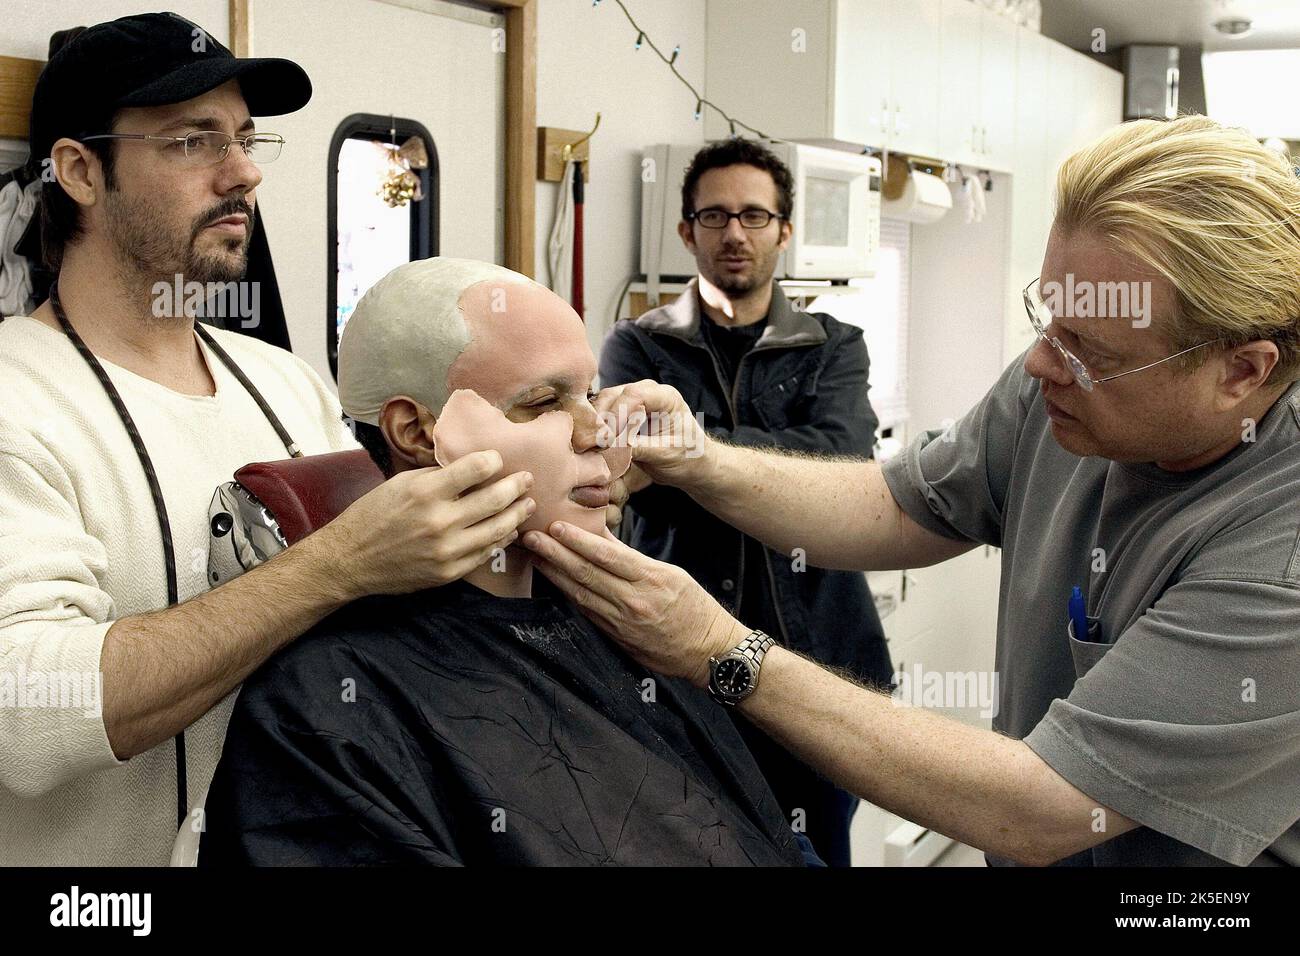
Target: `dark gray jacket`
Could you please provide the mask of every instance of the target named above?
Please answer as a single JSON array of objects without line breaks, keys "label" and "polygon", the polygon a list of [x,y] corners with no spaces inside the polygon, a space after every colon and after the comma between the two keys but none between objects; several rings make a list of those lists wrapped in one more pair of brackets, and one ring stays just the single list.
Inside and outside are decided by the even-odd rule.
[{"label": "dark gray jacket", "polygon": [[[775,287],[766,326],[755,347],[741,359],[734,388],[730,388],[703,336],[696,283],[693,279],[687,291],[670,305],[655,309],[637,319],[617,322],[602,345],[599,383],[604,387],[649,378],[675,387],[712,435],[732,444],[871,458],[878,420],[867,399],[869,361],[861,330],[826,315],[794,311],[783,292]],[[887,687],[892,671],[881,625],[863,574],[806,567],[798,571],[793,557],[763,548],[778,619],[784,633],[772,635],[788,647]],[[675,489],[654,485],[634,495],[625,509],[620,537],[641,552],[683,568],[733,613],[741,604],[745,537]]]}]

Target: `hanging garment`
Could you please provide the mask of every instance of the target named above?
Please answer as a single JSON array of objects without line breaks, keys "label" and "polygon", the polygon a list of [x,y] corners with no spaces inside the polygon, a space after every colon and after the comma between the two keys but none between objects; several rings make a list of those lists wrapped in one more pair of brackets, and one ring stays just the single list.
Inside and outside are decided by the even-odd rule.
[{"label": "hanging garment", "polygon": [[20,239],[36,212],[41,183],[39,179],[23,186],[20,180],[12,180],[0,190],[0,316],[29,314],[36,306],[32,274],[33,264],[16,249]]},{"label": "hanging garment", "polygon": [[565,301],[570,301],[572,289],[573,236],[574,220],[573,182],[576,164],[571,160],[566,163],[560,183],[553,224],[548,245],[548,261],[550,273],[550,288]]}]

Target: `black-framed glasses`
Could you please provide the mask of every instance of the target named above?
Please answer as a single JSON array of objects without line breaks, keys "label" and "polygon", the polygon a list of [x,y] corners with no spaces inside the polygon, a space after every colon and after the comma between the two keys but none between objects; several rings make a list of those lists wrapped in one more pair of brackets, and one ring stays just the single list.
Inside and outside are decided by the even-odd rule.
[{"label": "black-framed glasses", "polygon": [[774,219],[785,219],[781,214],[758,208],[748,208],[734,213],[715,206],[690,213],[687,218],[706,228],[713,229],[725,229],[732,219],[737,219],[745,229],[763,229]]},{"label": "black-framed glasses", "polygon": [[167,136],[147,134],[97,134],[80,138],[84,141],[100,139],[111,139],[145,141],[163,141],[182,145],[177,154],[187,165],[198,167],[217,165],[224,161],[232,143],[238,143],[248,158],[259,166],[272,162],[279,156],[284,143],[284,137],[271,133],[256,133],[241,137],[234,137],[219,131],[208,130],[191,133],[185,136]]},{"label": "black-framed glasses", "polygon": [[1047,335],[1046,329],[1053,321],[1051,310],[1043,298],[1037,277],[1028,284],[1022,292],[1023,301],[1029,318],[1038,338],[1048,343],[1061,355],[1077,384],[1085,391],[1092,391],[1097,384],[1155,367],[1194,350],[1214,343],[1219,340],[1203,342],[1143,366],[1098,378],[1093,376],[1083,362],[1061,343],[1059,337]]}]

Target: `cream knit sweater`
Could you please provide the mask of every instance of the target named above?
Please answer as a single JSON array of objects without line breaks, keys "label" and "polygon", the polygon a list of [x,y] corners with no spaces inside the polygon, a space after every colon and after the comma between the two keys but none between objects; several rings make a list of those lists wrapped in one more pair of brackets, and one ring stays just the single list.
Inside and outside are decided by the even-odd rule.
[{"label": "cream knit sweater", "polygon": [[[0,865],[166,865],[175,836],[175,749],[171,740],[123,763],[111,751],[101,715],[91,706],[51,706],[40,698],[51,674],[98,675],[103,638],[115,619],[166,607],[166,589],[162,547],[149,487],[127,434],[97,379],[64,334],[26,316],[0,321]],[[214,489],[246,463],[287,458],[284,446],[253,400],[206,345],[201,347],[218,388],[215,397],[185,396],[106,361],[103,365],[129,408],[154,464],[172,525],[181,602],[206,590],[207,510]],[[339,402],[307,364],[285,351],[236,333],[214,331],[214,336],[262,393],[306,455],[359,447],[341,420]],[[193,805],[202,798],[213,775],[234,698],[234,692],[187,730],[188,797]]]}]

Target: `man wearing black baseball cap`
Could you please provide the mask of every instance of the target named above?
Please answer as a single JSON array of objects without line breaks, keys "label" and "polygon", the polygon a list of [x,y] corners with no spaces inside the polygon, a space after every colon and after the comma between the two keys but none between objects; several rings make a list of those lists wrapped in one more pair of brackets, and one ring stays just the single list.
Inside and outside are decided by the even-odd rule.
[{"label": "man wearing black baseball cap", "polygon": [[31,125],[32,152],[46,173],[41,216],[42,253],[58,277],[49,299],[31,314],[0,321],[0,776],[0,862],[11,864],[166,864],[179,826],[199,827],[199,807],[220,751],[235,688],[268,656],[335,609],[365,594],[409,592],[455,579],[488,559],[526,517],[529,475],[510,476],[462,497],[502,467],[494,451],[471,456],[447,468],[406,472],[364,497],[329,525],[260,567],[214,590],[206,579],[209,503],[214,488],[247,462],[355,448],[334,395],[303,361],[253,338],[195,325],[195,309],[172,294],[189,283],[236,283],[244,273],[261,166],[279,156],[283,138],[255,128],[253,117],[297,111],[311,98],[311,84],[301,67],[284,59],[238,59],[202,29],[173,13],[131,16],[78,31],[51,57],[36,86]]}]

